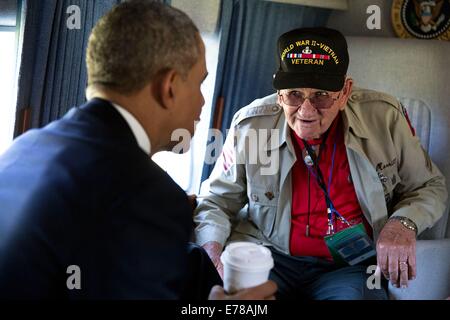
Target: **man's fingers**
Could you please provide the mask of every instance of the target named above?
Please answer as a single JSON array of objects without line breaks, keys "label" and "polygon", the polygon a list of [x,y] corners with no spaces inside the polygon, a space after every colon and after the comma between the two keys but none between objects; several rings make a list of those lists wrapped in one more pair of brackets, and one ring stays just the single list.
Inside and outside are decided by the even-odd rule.
[{"label": "man's fingers", "polygon": [[220,262],[216,267],[217,271],[222,279],[223,281],[224,275],[223,264]]},{"label": "man's fingers", "polygon": [[408,285],[408,273],[409,267],[407,262],[402,260],[403,261],[399,261],[399,267],[400,278],[399,280],[401,289],[402,288],[406,288]]},{"label": "man's fingers", "polygon": [[208,295],[208,300],[221,300],[225,299],[226,295],[223,288],[221,286],[217,285],[215,285],[211,290],[209,296]]},{"label": "man's fingers", "polygon": [[274,281],[270,280],[267,281],[267,282],[260,285],[254,288],[257,290],[261,293],[262,296],[267,297],[273,296],[276,293],[277,289],[277,285]]},{"label": "man's fingers", "polygon": [[409,280],[415,280],[416,276],[416,260],[415,251],[414,254],[409,255],[408,258],[409,270],[408,268],[409,275],[408,273]]},{"label": "man's fingers", "polygon": [[377,264],[376,269],[374,274],[376,278],[381,278],[382,271],[381,270],[380,266],[378,265]]},{"label": "man's fingers", "polygon": [[387,254],[384,253],[384,250],[379,250],[379,253],[377,257],[377,264],[384,276],[388,281],[389,279],[389,271],[387,261]]},{"label": "man's fingers", "polygon": [[273,296],[274,296],[277,290],[277,286],[275,282],[271,280],[268,280],[268,281],[260,285],[250,288],[243,290],[246,291],[251,292],[255,299],[269,299]]},{"label": "man's fingers", "polygon": [[389,279],[394,286],[397,287],[399,286],[398,282],[399,278],[399,273],[398,266],[399,260],[397,256],[388,257],[389,275]]},{"label": "man's fingers", "polygon": [[241,290],[230,295],[226,295],[221,287],[217,288],[215,287],[211,290],[210,299],[217,299],[240,300],[275,300],[275,293],[277,289],[275,282],[269,280],[261,285]]}]

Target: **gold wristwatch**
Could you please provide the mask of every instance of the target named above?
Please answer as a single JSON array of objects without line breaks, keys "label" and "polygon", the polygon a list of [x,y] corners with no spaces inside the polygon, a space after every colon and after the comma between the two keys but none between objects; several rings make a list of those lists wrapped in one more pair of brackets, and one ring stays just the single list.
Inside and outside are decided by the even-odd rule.
[{"label": "gold wristwatch", "polygon": [[403,226],[404,226],[409,229],[414,231],[417,236],[418,230],[417,225],[410,219],[406,217],[400,216],[394,216],[389,218],[391,220],[397,220],[401,222]]}]

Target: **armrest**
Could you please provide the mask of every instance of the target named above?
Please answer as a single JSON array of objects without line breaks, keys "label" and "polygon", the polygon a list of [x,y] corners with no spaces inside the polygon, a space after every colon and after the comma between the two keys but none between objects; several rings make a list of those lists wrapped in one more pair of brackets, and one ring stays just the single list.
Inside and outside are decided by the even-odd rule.
[{"label": "armrest", "polygon": [[404,289],[396,288],[389,284],[389,293],[390,299],[397,300],[434,300],[445,299],[450,296],[450,239],[443,239],[441,240],[421,240],[417,241],[417,276],[416,280],[410,282],[408,288]]}]

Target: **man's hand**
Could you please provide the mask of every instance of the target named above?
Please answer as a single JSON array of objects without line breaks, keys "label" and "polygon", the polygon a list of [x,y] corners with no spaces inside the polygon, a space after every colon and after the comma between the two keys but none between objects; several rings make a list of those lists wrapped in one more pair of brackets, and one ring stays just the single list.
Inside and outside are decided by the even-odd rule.
[{"label": "man's hand", "polygon": [[389,220],[381,231],[377,244],[377,263],[385,277],[395,286],[405,288],[408,286],[408,280],[414,280],[416,276],[416,235],[414,231],[407,229],[399,220]]},{"label": "man's hand", "polygon": [[241,290],[233,294],[229,295],[226,294],[223,288],[217,285],[212,288],[208,298],[210,300],[275,300],[275,294],[277,290],[277,286],[275,282],[270,280],[258,286]]},{"label": "man's hand", "polygon": [[202,246],[208,254],[210,258],[217,270],[222,279],[223,279],[223,265],[221,261],[220,262],[220,257],[223,249],[222,245],[218,242],[214,241],[211,241],[206,243]]}]

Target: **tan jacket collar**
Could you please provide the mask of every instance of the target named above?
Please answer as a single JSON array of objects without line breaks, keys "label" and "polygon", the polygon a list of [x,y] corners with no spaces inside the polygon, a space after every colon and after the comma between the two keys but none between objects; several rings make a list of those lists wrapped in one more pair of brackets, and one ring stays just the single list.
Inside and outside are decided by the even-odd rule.
[{"label": "tan jacket collar", "polygon": [[368,139],[367,129],[364,123],[359,120],[364,118],[357,114],[361,112],[361,108],[350,98],[345,108],[342,112],[343,119],[345,131],[345,137],[346,137],[345,141],[347,141],[350,131],[356,136],[360,138]]}]

